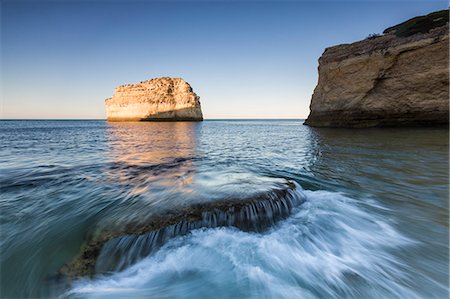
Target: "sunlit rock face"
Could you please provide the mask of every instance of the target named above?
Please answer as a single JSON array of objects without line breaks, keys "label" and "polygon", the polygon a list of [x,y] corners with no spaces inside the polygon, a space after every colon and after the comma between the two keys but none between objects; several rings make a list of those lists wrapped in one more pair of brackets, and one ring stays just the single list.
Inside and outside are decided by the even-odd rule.
[{"label": "sunlit rock face", "polygon": [[412,19],[393,27],[386,29],[383,36],[371,36],[359,42],[327,48],[319,60],[319,79],[310,104],[310,115],[304,124],[321,127],[361,127],[384,126],[414,126],[448,124],[449,120],[449,54],[448,9],[425,16]]},{"label": "sunlit rock face", "polygon": [[107,121],[201,121],[203,118],[199,98],[193,91],[191,87],[187,82],[180,78],[174,78],[164,77],[149,80],[134,84],[123,85],[116,87],[114,96],[105,100]]}]

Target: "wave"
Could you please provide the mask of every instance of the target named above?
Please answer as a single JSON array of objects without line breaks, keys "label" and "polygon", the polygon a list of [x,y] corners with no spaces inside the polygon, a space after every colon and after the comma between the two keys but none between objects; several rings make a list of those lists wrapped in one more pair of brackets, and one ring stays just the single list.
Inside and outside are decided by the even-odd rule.
[{"label": "wave", "polygon": [[[307,199],[301,206],[293,209],[290,217],[273,225],[270,230],[258,233],[229,227],[195,229],[186,235],[171,239],[153,254],[122,270],[110,275],[100,275],[93,279],[83,279],[76,281],[66,296],[73,298],[119,298],[128,297],[175,298],[373,298],[415,298],[420,296],[413,287],[405,269],[409,266],[402,264],[392,251],[410,246],[415,243],[401,234],[381,216],[373,212],[369,213],[363,204],[338,193],[323,191],[303,191],[296,188],[297,192]],[[367,202],[375,210],[381,208]]]},{"label": "wave", "polygon": [[205,203],[192,204],[185,208],[168,212],[153,218],[151,221],[142,223],[129,223],[124,227],[98,231],[93,235],[89,236],[78,257],[62,269],[62,274],[69,276],[83,276],[122,270],[142,258],[154,252],[172,238],[185,235],[193,230],[202,228],[235,227],[245,231],[261,232],[280,220],[289,216],[293,208],[303,203],[305,199],[303,194],[295,189],[300,187],[295,183],[286,183],[268,191],[258,193],[246,198],[233,199],[229,198]]}]

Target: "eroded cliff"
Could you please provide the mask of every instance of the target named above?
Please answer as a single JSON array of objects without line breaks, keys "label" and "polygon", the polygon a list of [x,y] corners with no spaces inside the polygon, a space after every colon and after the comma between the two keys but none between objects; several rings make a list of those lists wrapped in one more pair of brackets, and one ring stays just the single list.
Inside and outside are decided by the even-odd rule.
[{"label": "eroded cliff", "polygon": [[162,77],[140,82],[140,83],[118,86],[115,90],[115,94],[110,98],[105,100],[107,119],[109,121],[201,121],[203,118],[199,98],[193,91],[191,87],[187,82],[180,78],[176,78]]},{"label": "eroded cliff", "polygon": [[372,36],[360,42],[327,48],[319,60],[319,79],[310,104],[310,114],[305,124],[313,126],[328,127],[412,126],[417,125],[430,125],[449,124],[449,54],[448,9],[422,17],[415,18],[387,29],[382,36]]}]

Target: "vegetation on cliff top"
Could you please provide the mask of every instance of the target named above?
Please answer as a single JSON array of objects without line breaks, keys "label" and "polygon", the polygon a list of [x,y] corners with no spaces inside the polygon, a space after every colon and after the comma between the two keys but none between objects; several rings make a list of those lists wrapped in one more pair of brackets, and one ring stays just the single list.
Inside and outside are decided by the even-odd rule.
[{"label": "vegetation on cliff top", "polygon": [[419,33],[427,33],[432,29],[446,25],[449,21],[449,10],[445,10],[437,11],[424,16],[419,16],[408,20],[402,23],[388,28],[383,31],[384,34],[393,33],[398,37],[407,37]]}]

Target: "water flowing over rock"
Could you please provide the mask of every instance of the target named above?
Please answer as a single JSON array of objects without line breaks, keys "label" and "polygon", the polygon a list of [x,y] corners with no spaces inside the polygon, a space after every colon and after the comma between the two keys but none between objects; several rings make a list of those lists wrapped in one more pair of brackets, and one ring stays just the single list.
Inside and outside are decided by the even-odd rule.
[{"label": "water flowing over rock", "polygon": [[72,262],[61,269],[61,274],[67,277],[92,276],[96,274],[109,273],[120,270],[155,252],[169,240],[177,236],[184,236],[194,229],[224,227],[235,227],[245,231],[262,232],[276,222],[289,216],[293,208],[299,206],[306,200],[300,186],[290,181],[272,190],[243,199],[234,199],[230,198],[218,201],[194,205],[175,211],[171,211],[157,217],[146,223],[130,223],[124,226],[102,229],[94,228],[92,233],[87,238],[79,254]]},{"label": "water flowing over rock", "polygon": [[384,35],[372,35],[362,41],[327,48],[319,60],[319,79],[310,104],[310,115],[304,124],[320,127],[362,127],[385,126],[416,126],[449,124],[449,50],[448,9],[420,17],[415,18],[385,30]]},{"label": "water flowing over rock", "polygon": [[191,87],[187,82],[180,78],[174,78],[164,77],[149,80],[134,84],[123,85],[116,87],[114,96],[105,100],[106,109],[107,121],[201,121],[203,118],[199,98],[193,91]]}]

